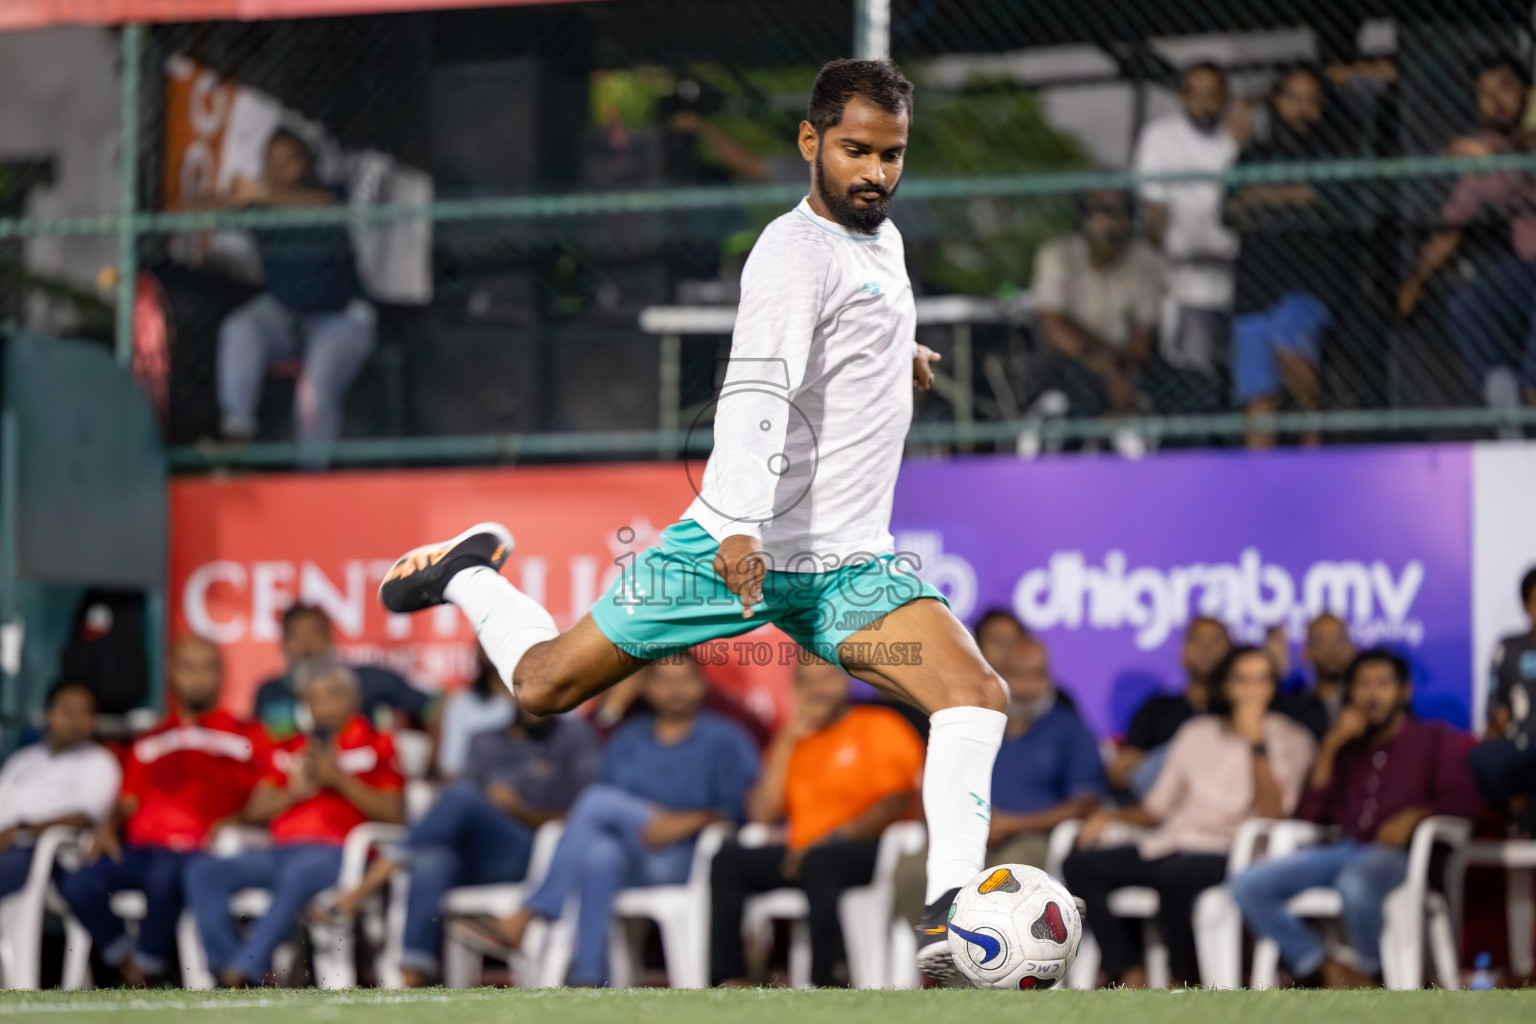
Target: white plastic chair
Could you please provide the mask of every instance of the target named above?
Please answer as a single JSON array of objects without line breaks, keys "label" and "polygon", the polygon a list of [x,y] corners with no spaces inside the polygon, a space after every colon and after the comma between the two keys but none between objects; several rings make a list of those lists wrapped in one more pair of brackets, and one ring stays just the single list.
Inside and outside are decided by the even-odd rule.
[{"label": "white plastic chair", "polygon": [[1536,908],[1532,901],[1533,878],[1536,874],[1536,840],[1469,843],[1452,853],[1446,869],[1446,892],[1455,934],[1460,934],[1464,909],[1465,871],[1471,865],[1503,867],[1506,872],[1506,918],[1508,933],[1509,967],[1514,975],[1525,977],[1531,975],[1533,966],[1533,927],[1536,923]]},{"label": "white plastic chair", "polygon": [[422,780],[428,776],[432,766],[433,742],[430,733],[413,729],[400,729],[392,732],[398,763],[404,777],[408,780]]},{"label": "white plastic chair", "polygon": [[[1136,886],[1117,889],[1109,894],[1109,910],[1115,917],[1143,920],[1143,942],[1148,985],[1153,988],[1166,987],[1170,976],[1167,949],[1153,921],[1159,907],[1158,893],[1154,889]],[[1096,986],[1101,963],[1101,955],[1096,941],[1085,922],[1078,953],[1066,980],[1067,988],[1092,989]],[[1074,849],[1082,824],[1081,820],[1073,819],[1058,824],[1052,831],[1048,840],[1047,871],[1059,880],[1062,876],[1062,865]],[[1146,830],[1115,822],[1106,829],[1103,838],[1104,846],[1134,843]]]},{"label": "white plastic chair", "polygon": [[[329,924],[307,921],[318,988],[341,989],[357,986],[353,921]],[[396,841],[404,835],[403,827],[384,823],[366,823],[351,830],[344,843],[341,869],[336,886],[316,896],[320,902],[360,883],[373,845],[381,842]],[[193,990],[213,989],[215,980],[210,971],[191,908],[184,909],[177,923],[177,941],[183,987]],[[66,956],[63,988],[89,988],[89,934],[71,917],[66,918]],[[214,848],[215,855],[226,856],[264,845],[270,841],[260,829],[223,829]],[[260,917],[270,907],[270,894],[265,889],[244,889],[231,895],[230,912],[240,918]],[[143,894],[133,889],[115,893],[110,904],[112,911],[132,925],[144,918],[148,910]],[[286,975],[294,957],[291,948],[283,948],[274,957],[275,973]]]},{"label": "white plastic chair", "polygon": [[670,988],[700,989],[709,987],[710,872],[714,857],[730,836],[731,826],[719,822],[704,829],[698,837],[688,880],[684,884],[637,887],[622,890],[616,898],[609,951],[610,984],[618,989],[632,986],[640,971],[643,934],[634,924],[649,919],[659,928]]},{"label": "white plastic chair", "polygon": [[[915,936],[905,920],[893,920],[894,876],[901,857],[921,849],[926,841],[926,828],[919,822],[895,822],[882,833],[871,883],[847,889],[840,898],[838,910],[851,986],[862,990],[894,986],[911,987],[909,966],[915,969]],[[747,935],[766,935],[774,919],[790,921],[789,978],[792,987],[809,989],[811,952],[808,921],[809,905],[804,891],[787,887],[763,893],[747,900],[742,931]],[[764,826],[750,825],[743,828],[739,842],[745,846],[767,845],[775,834]]]},{"label": "white plastic chair", "polygon": [[[1384,921],[1380,943],[1383,978],[1386,989],[1413,990],[1423,986],[1426,933],[1439,987],[1459,990],[1461,982],[1448,902],[1444,896],[1429,889],[1429,863],[1437,842],[1459,848],[1467,843],[1472,825],[1466,819],[1438,816],[1425,819],[1415,830],[1410,843],[1406,881],[1386,895],[1383,906]],[[1287,903],[1290,913],[1309,919],[1337,921],[1342,912],[1342,900],[1336,889],[1320,887],[1302,891]],[[1269,857],[1278,858],[1324,838],[1323,830],[1309,823],[1289,821],[1271,827]],[[1262,937],[1255,944],[1251,985],[1255,989],[1272,987],[1276,982],[1279,964],[1279,947],[1271,940]]]},{"label": "white plastic chair", "polygon": [[[519,882],[457,887],[445,893],[440,905],[441,918],[445,923],[455,917],[504,917],[514,913],[545,877],[563,830],[563,822],[551,821],[537,829],[533,838],[527,875]],[[409,879],[405,872],[397,872],[392,880],[386,928],[387,941],[379,969],[381,984],[389,988],[402,987],[400,964]],[[451,930],[445,929],[442,969],[443,985],[450,988],[478,987],[484,972],[485,950],[455,937]],[[547,929],[530,927],[525,943],[525,952],[516,957],[520,980],[538,982],[538,954],[545,944]]]},{"label": "white plastic chair", "polygon": [[[1209,989],[1236,989],[1242,987],[1243,947],[1243,925],[1241,913],[1225,884],[1206,889],[1197,899],[1193,913],[1193,924],[1202,986]],[[1246,868],[1255,860],[1256,849],[1278,822],[1270,819],[1251,819],[1239,827],[1229,854],[1226,874],[1229,879]]]},{"label": "white plastic chair", "polygon": [[45,913],[51,904],[56,910],[62,905],[52,890],[52,874],[56,860],[74,849],[82,833],[76,829],[60,826],[45,830],[36,837],[27,880],[21,889],[0,900],[0,987],[22,990],[36,990],[40,984],[40,949]]}]

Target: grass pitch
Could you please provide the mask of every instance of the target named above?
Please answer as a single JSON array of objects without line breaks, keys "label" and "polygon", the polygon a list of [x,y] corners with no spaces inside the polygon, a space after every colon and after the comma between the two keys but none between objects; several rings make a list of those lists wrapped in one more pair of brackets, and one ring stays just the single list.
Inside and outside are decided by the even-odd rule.
[{"label": "grass pitch", "polygon": [[105,1024],[104,1014],[121,1015],[131,1022],[185,1024],[631,1024],[914,1024],[1009,1024],[1031,1017],[1081,1024],[1374,1024],[1527,1024],[1536,1019],[1536,990],[1479,992],[1131,992],[1125,991],[1018,993],[956,990],[884,992],[759,990],[731,991],[458,990],[429,989],[409,992],[284,990],[201,993],[175,991],[59,993],[0,992],[0,1019],[30,1020],[55,1024]]}]

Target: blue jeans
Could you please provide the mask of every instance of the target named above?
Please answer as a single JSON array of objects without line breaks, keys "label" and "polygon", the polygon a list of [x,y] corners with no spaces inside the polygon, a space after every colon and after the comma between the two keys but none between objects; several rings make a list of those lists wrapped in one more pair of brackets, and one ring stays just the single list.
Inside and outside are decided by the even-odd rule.
[{"label": "blue jeans", "polygon": [[30,872],[33,850],[31,846],[20,847],[14,846],[0,853],[0,898],[13,894],[23,888]]},{"label": "blue jeans", "polygon": [[[163,974],[174,946],[176,924],[184,905],[182,878],[185,869],[206,857],[200,852],[183,853],[159,846],[125,846],[121,863],[105,857],[63,878],[57,888],[72,912],[90,934],[98,954],[108,964],[118,964],[131,952],[135,964],[147,974]],[[127,890],[140,890],[146,898],[148,913],[139,925],[136,943],[128,936],[123,921],[110,910],[110,899],[115,893]]]},{"label": "blue jeans", "polygon": [[573,806],[544,884],[527,900],[526,907],[547,920],[558,919],[571,896],[579,896],[576,943],[569,979],[573,985],[596,985],[606,981],[608,935],[614,899],[619,890],[632,886],[681,883],[689,877],[694,845],[692,839],[660,849],[646,848],[640,837],[655,808],[648,802],[613,785],[597,784],[588,787]]},{"label": "blue jeans", "polygon": [[443,895],[454,886],[515,882],[526,876],[532,843],[532,830],[499,811],[475,784],[464,779],[446,788],[424,817],[414,826],[395,858],[407,869],[410,881],[404,932],[402,966],[430,973],[436,972],[441,941],[439,910]]},{"label": "blue jeans", "polygon": [[269,362],[303,355],[303,364],[295,399],[296,435],[299,441],[330,442],[339,436],[346,393],[375,345],[375,314],[371,305],[360,299],[343,309],[321,313],[294,313],[269,294],[262,294],[230,314],[220,325],[217,380],[222,426],[227,435],[250,436],[256,431],[256,413]]},{"label": "blue jeans", "polygon": [[[312,897],[337,882],[343,853],[340,844],[300,843],[244,852],[229,858],[205,858],[189,866],[185,878],[187,898],[193,909],[211,970],[218,972],[232,967],[248,980],[259,984],[268,970],[274,949],[292,933],[303,909]],[[269,889],[272,904],[243,942],[228,906],[231,895],[247,887]]]},{"label": "blue jeans", "polygon": [[1476,387],[1482,389],[1490,371],[1501,366],[1510,368],[1526,387],[1536,388],[1536,326],[1533,322],[1533,298],[1536,294],[1536,264],[1527,263],[1511,252],[1454,293],[1449,302],[1449,313],[1463,357]]},{"label": "blue jeans", "polygon": [[1349,840],[1308,848],[1288,857],[1259,862],[1230,881],[1229,888],[1251,931],[1278,943],[1282,959],[1295,977],[1305,977],[1318,971],[1325,958],[1325,948],[1319,937],[1304,923],[1285,910],[1288,899],[1311,887],[1332,887],[1339,891],[1343,904],[1343,921],[1363,971],[1374,974],[1380,971],[1380,937],[1383,924],[1382,902],[1388,893],[1405,881],[1408,855],[1404,849],[1374,844],[1362,845]]}]

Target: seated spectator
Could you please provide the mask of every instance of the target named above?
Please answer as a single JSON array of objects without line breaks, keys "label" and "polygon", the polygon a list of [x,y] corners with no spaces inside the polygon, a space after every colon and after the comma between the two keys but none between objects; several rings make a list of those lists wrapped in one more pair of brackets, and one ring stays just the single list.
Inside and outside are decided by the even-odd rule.
[{"label": "seated spectator", "polygon": [[[283,675],[268,679],[259,686],[255,700],[255,715],[275,742],[281,743],[312,727],[296,694],[296,677],[304,663],[314,663],[311,668],[336,662],[332,622],[324,610],[314,605],[296,604],[289,607],[282,616],[282,650],[287,668]],[[378,666],[351,666],[359,684],[361,697],[361,713],[379,728],[409,725],[419,727],[427,716],[432,696],[412,686],[397,674]]]},{"label": "seated spectator", "polygon": [[441,702],[441,709],[434,722],[436,737],[435,766],[438,777],[444,780],[453,780],[466,772],[466,759],[473,739],[479,734],[505,729],[514,720],[516,708],[510,689],[504,684],[482,648],[476,647],[478,673],[469,686],[450,695]]},{"label": "seated spectator", "polygon": [[[1060,822],[1086,816],[1096,808],[1107,790],[1096,739],[1052,684],[1047,649],[1033,636],[1017,639],[999,669],[1011,692],[1005,736],[993,767],[991,831],[985,865],[1022,864],[1045,868],[1050,831]],[[917,926],[924,905],[926,853],[904,857],[896,869],[895,910]]]},{"label": "seated spectator", "polygon": [[[645,682],[640,674],[633,674],[608,689],[590,704],[590,720],[604,739],[626,721],[655,712],[645,698]],[[706,681],[706,692],[702,709],[731,722],[747,733],[760,751],[766,746],[770,736],[769,725],[762,716],[704,675],[701,668],[701,675]],[[683,651],[667,657],[667,661],[685,660],[698,667],[698,659],[693,651]]]},{"label": "seated spectator", "polygon": [[993,669],[1001,674],[1011,655],[1015,643],[1028,635],[1028,630],[1014,613],[1004,608],[993,608],[986,611],[977,619],[973,628],[973,634],[984,659]]},{"label": "seated spectator", "polygon": [[359,886],[339,897],[332,909],[341,919],[351,919],[367,895],[384,886],[399,867],[408,871],[409,883],[403,942],[402,972],[408,988],[428,984],[438,976],[441,935],[439,909],[443,895],[454,886],[508,883],[522,880],[527,875],[535,828],[562,817],[596,774],[600,757],[596,732],[582,716],[537,717],[517,706],[510,726],[475,736],[470,743],[465,777],[446,788],[400,846],[376,860]]},{"label": "seated spectator", "polygon": [[742,940],[744,906],[748,897],[785,886],[804,890],[809,904],[812,984],[821,987],[837,984],[835,970],[843,956],[838,904],[842,892],[871,881],[881,832],[911,811],[925,757],[922,741],[904,718],[891,709],[850,704],[850,679],[841,668],[818,659],[795,665],[796,712],[774,740],[748,804],[751,820],[770,825],[787,824],[787,842],[758,847],[726,846],[717,854],[711,869],[711,973],[714,984],[746,985],[747,971]]},{"label": "seated spectator", "polygon": [[33,846],[38,834],[53,826],[83,828],[99,826],[113,812],[122,776],[119,762],[108,750],[91,741],[96,700],[88,684],[65,678],[50,689],[45,701],[45,732],[41,741],[15,751],[0,769],[0,899],[24,887],[32,864]]},{"label": "seated spectator", "polygon": [[1531,630],[1503,638],[1494,654],[1490,683],[1487,737],[1473,750],[1469,761],[1478,787],[1485,799],[1507,811],[1512,838],[1536,838],[1536,567],[1524,574],[1520,588],[1522,604],[1531,624]]},{"label": "seated spectator", "polygon": [[1344,703],[1344,676],[1357,653],[1349,634],[1348,624],[1340,617],[1330,612],[1324,612],[1313,619],[1308,626],[1303,658],[1312,675],[1309,686],[1303,678],[1302,687],[1280,696],[1275,707],[1307,727],[1320,742],[1338,718]]},{"label": "seated spectator", "polygon": [[[1239,251],[1239,237],[1224,225],[1222,215],[1226,189],[1221,180],[1149,181],[1140,185],[1139,196],[1146,235],[1163,256],[1170,312],[1162,321],[1162,350],[1169,363],[1212,380],[1220,379],[1226,366],[1234,286],[1233,263]],[[1137,141],[1131,163],[1136,174],[1221,173],[1231,168],[1239,152],[1228,118],[1230,93],[1225,70],[1205,61],[1186,67],[1180,78],[1180,111],[1148,122]]]},{"label": "seated spectator", "polygon": [[[205,857],[189,865],[185,872],[186,897],[194,912],[210,968],[224,987],[263,983],[275,948],[290,935],[303,908],[320,891],[335,884],[340,872],[343,842],[351,829],[367,821],[403,822],[403,780],[396,766],[393,742],[361,716],[358,680],[350,669],[334,665],[304,675],[303,696],[315,729],[310,735],[294,738],[273,754],[273,768],[254,790],[238,819],[245,824],[267,824],[274,845],[225,858]],[[230,896],[246,887],[270,889],[271,904],[243,942],[229,907]]]},{"label": "seated spectator", "polygon": [[758,752],[741,727],[703,708],[707,685],[692,659],[668,659],[643,669],[643,696],[652,711],[622,724],[612,735],[595,783],[586,789],[573,805],[546,880],[515,915],[484,927],[466,923],[479,937],[516,949],[533,919],[558,920],[573,897],[579,900],[575,950],[568,978],[572,986],[599,986],[606,980],[608,937],[614,898],[620,889],[631,886],[683,883],[689,876],[697,835],[713,821],[741,822],[745,799],[758,771]]},{"label": "seated spectator", "polygon": [[1031,288],[1038,313],[1038,321],[1047,349],[1036,374],[1038,391],[1056,390],[1064,393],[1074,411],[1085,416],[1126,414],[1137,406],[1140,377],[1151,356],[1162,285],[1162,269],[1157,255],[1145,241],[1135,237],[1133,205],[1129,194],[1114,189],[1086,193],[1078,199],[1079,231],[1047,241],[1035,257]]},{"label": "seated spectator", "polygon": [[[1278,943],[1283,962],[1297,980],[1307,979],[1332,987],[1360,987],[1378,984],[1383,898],[1406,878],[1409,842],[1418,823],[1435,813],[1470,817],[1477,811],[1478,799],[1465,759],[1471,741],[1441,724],[1416,721],[1410,711],[1412,687],[1406,663],[1396,655],[1378,648],[1360,654],[1348,671],[1349,701],[1321,746],[1296,817],[1338,828],[1338,839],[1278,859],[1261,861],[1232,880],[1229,887],[1251,931]],[[1337,889],[1343,900],[1343,919],[1359,968],[1328,959],[1322,939],[1285,908],[1289,898],[1318,885]]]},{"label": "seated spectator", "polygon": [[[183,906],[183,869],[201,858],[203,848],[219,824],[237,814],[272,763],[270,744],[260,725],[239,720],[219,707],[223,666],[218,648],[204,639],[188,635],[171,649],[167,670],[174,707],[162,723],[133,742],[127,755],[121,792],[112,815],[96,830],[82,869],[64,877],[58,887],[71,912],[89,932],[102,963],[120,971],[124,982],[137,986],[164,974],[175,942],[175,927]],[[125,889],[142,891],[149,911],[132,938],[109,906],[112,895]]]},{"label": "seated spectator", "polygon": [[[230,314],[220,326],[217,377],[222,434],[229,440],[248,440],[256,436],[258,403],[270,362],[300,358],[303,364],[294,399],[295,435],[302,442],[332,442],[340,435],[346,394],[374,347],[376,312],[364,296],[347,226],[332,225],[324,227],[266,227],[253,230],[263,267],[266,290]],[[279,128],[266,142],[262,181],[236,178],[228,195],[202,201],[202,206],[227,209],[325,208],[346,201],[343,190],[319,183],[314,153],[307,142],[290,130]]]},{"label": "seated spectator", "polygon": [[[1321,343],[1336,314],[1352,298],[1357,268],[1353,247],[1336,233],[1335,189],[1325,184],[1275,182],[1244,186],[1228,199],[1225,210],[1226,224],[1242,232],[1242,249],[1236,265],[1235,313],[1232,324],[1233,399],[1250,416],[1274,414],[1284,396],[1300,411],[1317,410],[1321,394],[1319,364]],[[1303,65],[1285,69],[1254,121],[1254,131],[1238,163],[1266,165],[1330,159],[1343,155],[1335,127],[1325,121],[1326,92],[1321,73]],[[1248,447],[1273,447],[1276,437],[1274,430],[1248,426]],[[1316,432],[1305,435],[1304,444],[1318,444]]]},{"label": "seated spectator", "polygon": [[[1271,659],[1258,647],[1235,647],[1212,674],[1210,714],[1187,721],[1175,735],[1156,783],[1140,805],[1095,813],[1084,822],[1077,849],[1062,866],[1067,887],[1086,902],[1086,921],[1098,942],[1109,981],[1129,987],[1145,987],[1141,922],[1118,918],[1109,911],[1108,895],[1125,886],[1148,886],[1158,892],[1157,928],[1168,948],[1170,972],[1176,983],[1200,983],[1191,914],[1200,893],[1224,880],[1229,847],[1243,822],[1254,817],[1287,817],[1297,804],[1314,751],[1312,736],[1286,716],[1269,710],[1277,685]],[[1093,848],[1113,820],[1153,827],[1135,846]]]},{"label": "seated spectator", "polygon": [[1188,720],[1205,711],[1210,700],[1212,672],[1232,648],[1226,626],[1210,616],[1200,616],[1191,621],[1185,632],[1181,658],[1188,680],[1181,694],[1154,694],[1143,703],[1134,715],[1124,740],[1105,772],[1113,788],[1138,798],[1146,796],[1156,780],[1167,744]]},{"label": "seated spectator", "polygon": [[[1414,313],[1428,284],[1465,249],[1464,242],[1485,223],[1496,226],[1495,260],[1468,281],[1459,272],[1449,306],[1450,319],[1474,386],[1481,390],[1488,405],[1513,406],[1536,400],[1536,344],[1532,343],[1532,309],[1530,296],[1536,287],[1536,215],[1532,211],[1532,180],[1528,174],[1508,172],[1471,172],[1458,177],[1440,213],[1445,226],[1423,244],[1415,270],[1399,291],[1398,310],[1406,318]],[[1523,124],[1532,82],[1528,65],[1513,57],[1497,56],[1481,64],[1475,79],[1476,103],[1482,127],[1475,135],[1456,137],[1443,152],[1445,156],[1480,157],[1530,151],[1533,139]]]}]

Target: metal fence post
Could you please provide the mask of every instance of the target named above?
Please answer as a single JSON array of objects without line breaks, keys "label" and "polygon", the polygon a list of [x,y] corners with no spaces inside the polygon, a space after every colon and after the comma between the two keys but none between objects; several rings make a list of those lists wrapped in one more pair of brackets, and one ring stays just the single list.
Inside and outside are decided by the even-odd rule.
[{"label": "metal fence post", "polygon": [[131,364],[133,350],[133,312],[137,273],[137,228],[135,223],[138,183],[139,103],[144,44],[144,25],[130,24],[122,28],[121,117],[118,241],[119,245],[116,290],[115,331],[115,349],[117,361],[124,366]]},{"label": "metal fence post", "polygon": [[854,42],[855,56],[864,59],[883,59],[890,58],[891,0],[857,0],[855,8]]}]

